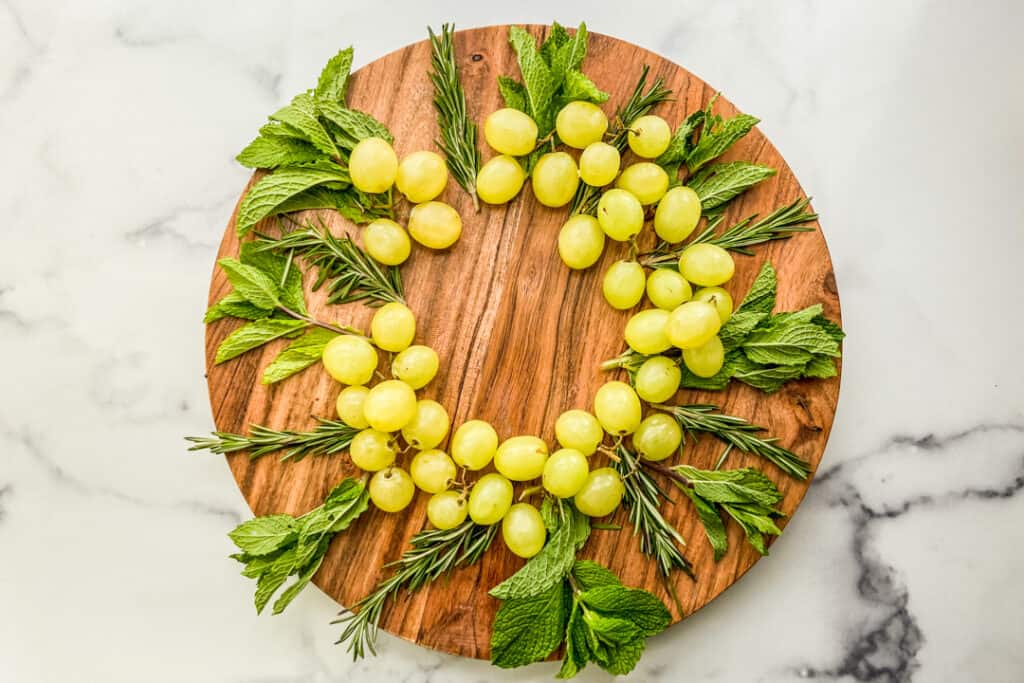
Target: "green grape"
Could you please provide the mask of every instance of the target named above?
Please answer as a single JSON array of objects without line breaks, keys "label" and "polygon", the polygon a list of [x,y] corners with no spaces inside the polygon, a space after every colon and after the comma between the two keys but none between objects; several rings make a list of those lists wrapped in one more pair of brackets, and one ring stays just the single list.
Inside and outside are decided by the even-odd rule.
[{"label": "green grape", "polygon": [[667,150],[671,140],[671,130],[667,122],[661,117],[654,115],[646,115],[635,120],[631,125],[628,134],[628,144],[631,150],[639,157],[652,159],[658,157]]},{"label": "green grape", "polygon": [[419,151],[406,156],[398,166],[395,183],[399,191],[403,193],[409,201],[416,204],[425,202],[435,199],[444,190],[448,180],[448,171],[445,160],[435,152],[427,151]]},{"label": "green grape", "polygon": [[691,372],[700,377],[712,377],[720,371],[724,364],[724,348],[720,338],[716,335],[702,345],[691,349],[684,349],[682,353],[684,363]]},{"label": "green grape", "polygon": [[363,405],[370,390],[364,386],[350,386],[343,389],[339,394],[336,400],[336,410],[339,418],[346,424],[356,429],[364,429],[369,426],[363,413]]},{"label": "green grape", "polygon": [[650,162],[640,162],[626,167],[616,181],[616,188],[627,190],[635,196],[642,205],[650,205],[655,203],[663,197],[668,189],[669,179],[667,174],[661,166]]},{"label": "green grape", "polygon": [[613,512],[620,504],[624,491],[624,487],[620,475],[613,469],[609,467],[595,469],[590,472],[586,481],[580,491],[575,495],[574,500],[577,509],[582,513],[590,517],[603,517]]},{"label": "green grape", "polygon": [[516,555],[523,558],[530,558],[537,554],[543,547],[546,539],[546,530],[543,519],[535,507],[527,503],[518,503],[511,506],[502,521],[502,537],[507,547]]},{"label": "green grape", "polygon": [[570,147],[578,149],[583,149],[593,143],[601,140],[608,127],[608,119],[604,112],[595,104],[583,101],[573,101],[565,105],[556,116],[556,131],[561,141]]},{"label": "green grape", "polygon": [[659,203],[655,212],[654,223],[655,232],[663,240],[670,243],[676,243],[680,242],[690,235],[696,227],[701,217],[701,200],[694,190],[685,186],[678,186],[667,191]]},{"label": "green grape", "polygon": [[419,450],[431,450],[441,443],[448,434],[450,423],[448,413],[442,405],[435,401],[428,399],[422,399],[417,402],[416,412],[412,420],[401,429],[402,435],[408,444]]},{"label": "green grape", "polygon": [[677,271],[667,268],[656,268],[648,277],[646,286],[647,296],[654,305],[662,309],[671,311],[692,297],[692,290],[690,285]]},{"label": "green grape", "polygon": [[454,480],[457,472],[455,464],[447,454],[440,450],[432,449],[419,452],[412,460],[410,466],[410,474],[415,485],[422,490],[429,493],[436,494],[446,490]]},{"label": "green grape", "polygon": [[511,507],[513,498],[513,487],[510,481],[500,474],[496,473],[490,473],[481,477],[473,486],[470,493],[468,504],[469,517],[476,523],[482,525],[493,525],[502,519]]},{"label": "green grape", "polygon": [[655,308],[641,311],[632,316],[626,324],[624,336],[628,346],[638,353],[646,355],[656,354],[668,350],[671,346],[666,330],[670,313],[661,309]]},{"label": "green grape", "polygon": [[733,300],[729,292],[720,287],[706,287],[697,291],[694,295],[694,300],[705,301],[712,304],[716,309],[723,324],[730,318],[733,311]]},{"label": "green grape", "polygon": [[455,209],[449,205],[438,201],[431,201],[416,205],[411,210],[408,221],[408,230],[413,239],[420,244],[429,248],[441,250],[451,246],[459,239],[462,229],[461,218]]},{"label": "green grape", "polygon": [[692,349],[703,345],[718,333],[722,323],[714,306],[704,301],[688,301],[671,312],[667,330],[669,338],[673,345],[682,349]]},{"label": "green grape", "polygon": [[716,245],[705,243],[690,245],[684,249],[679,259],[679,272],[685,279],[694,284],[704,287],[717,286],[729,280],[734,274],[735,265],[732,256],[724,249]]},{"label": "green grape", "polygon": [[394,461],[397,453],[393,437],[389,434],[374,429],[368,428],[357,433],[353,438],[349,447],[350,458],[355,465],[361,469],[370,472],[375,472],[390,466]]},{"label": "green grape", "polygon": [[670,416],[663,413],[655,413],[644,419],[632,436],[633,446],[639,456],[647,460],[654,461],[664,460],[676,452],[682,441],[682,431],[676,420]]},{"label": "green grape", "polygon": [[353,385],[363,385],[370,381],[377,366],[378,357],[375,349],[365,338],[353,335],[339,335],[328,342],[322,353],[322,361],[327,372],[336,380],[344,384]]},{"label": "green grape", "polygon": [[529,154],[535,147],[539,130],[533,119],[525,113],[513,108],[504,108],[491,113],[484,122],[484,136],[489,146],[499,153],[514,156],[523,156]]},{"label": "green grape", "polygon": [[602,290],[606,301],[614,308],[621,310],[629,309],[638,304],[643,296],[645,288],[645,277],[643,267],[635,261],[617,261],[607,270],[603,279]]},{"label": "green grape", "polygon": [[534,195],[541,204],[548,207],[557,208],[565,205],[572,200],[579,183],[579,176],[575,160],[565,152],[546,153],[537,161],[532,172],[532,186]]},{"label": "green grape", "polygon": [[679,389],[682,373],[676,362],[669,358],[662,356],[654,356],[644,361],[635,374],[634,382],[635,390],[640,398],[649,403],[662,403],[672,398]]},{"label": "green grape", "polygon": [[589,474],[589,467],[586,456],[578,450],[567,448],[562,448],[551,455],[545,464],[542,476],[543,487],[550,493],[560,498],[566,498],[574,496],[583,486]]},{"label": "green grape", "polygon": [[432,495],[428,502],[427,515],[430,522],[435,528],[442,530],[452,529],[463,523],[468,513],[465,497],[462,493],[455,491],[446,491]]},{"label": "green grape", "polygon": [[383,432],[393,432],[401,430],[415,417],[417,406],[416,396],[411,387],[403,382],[396,380],[387,380],[380,383],[371,388],[364,402],[364,414],[371,427]]},{"label": "green grape", "polygon": [[572,409],[562,413],[556,421],[555,432],[557,440],[564,448],[576,450],[587,456],[593,454],[603,439],[604,435],[603,429],[595,416],[587,411],[579,409]]},{"label": "green grape", "polygon": [[632,387],[620,381],[610,381],[601,386],[597,391],[594,400],[594,413],[605,431],[614,436],[620,436],[632,433],[637,427],[641,420],[641,406],[639,398]]},{"label": "green grape", "polygon": [[569,218],[560,230],[558,240],[558,249],[560,257],[568,267],[579,270],[587,268],[594,264],[601,257],[604,247],[605,237],[596,218],[586,214],[578,214]]},{"label": "green grape", "polygon": [[609,184],[614,180],[620,169],[621,157],[617,148],[607,143],[599,141],[588,145],[581,154],[579,162],[579,170],[580,178],[586,183],[595,187],[602,187]]},{"label": "green grape", "polygon": [[399,352],[405,350],[411,343],[415,335],[416,325],[415,317],[411,310],[406,305],[396,302],[390,302],[377,309],[371,321],[371,335],[374,342],[381,349],[393,352]]},{"label": "green grape", "polygon": [[451,455],[458,465],[472,471],[480,470],[489,464],[492,460],[498,447],[499,440],[496,430],[488,423],[481,420],[470,420],[459,427],[453,435],[450,446]]},{"label": "green grape", "polygon": [[379,193],[387,191],[394,183],[397,175],[398,163],[397,157],[392,147],[386,140],[376,137],[372,137],[361,140],[352,150],[349,159],[349,173],[353,185],[359,190],[369,193]]},{"label": "green grape", "polygon": [[639,200],[629,191],[622,189],[612,189],[605,192],[599,200],[597,211],[597,218],[602,229],[611,239],[618,241],[628,241],[640,233],[644,222],[644,210]]},{"label": "green grape", "polygon": [[387,512],[397,512],[407,507],[412,500],[415,493],[415,486],[409,474],[401,468],[393,466],[378,472],[371,478],[369,485],[369,495],[372,502],[381,510]]},{"label": "green grape", "polygon": [[501,474],[513,481],[528,481],[541,476],[548,457],[548,448],[546,443],[538,437],[532,436],[516,436],[503,441],[497,449],[493,459],[495,467]]},{"label": "green grape", "polygon": [[437,354],[432,348],[422,345],[413,345],[398,353],[392,362],[391,372],[394,377],[406,383],[415,390],[423,387],[435,377],[439,367],[439,360]]},{"label": "green grape", "polygon": [[499,155],[491,159],[483,165],[477,173],[476,182],[476,191],[481,200],[488,204],[499,205],[510,201],[519,193],[525,181],[526,175],[522,167],[516,159],[507,155]]},{"label": "green grape", "polygon": [[362,242],[369,255],[377,261],[385,265],[395,266],[402,263],[410,256],[411,245],[408,233],[397,223],[388,219],[377,219],[362,229]]}]

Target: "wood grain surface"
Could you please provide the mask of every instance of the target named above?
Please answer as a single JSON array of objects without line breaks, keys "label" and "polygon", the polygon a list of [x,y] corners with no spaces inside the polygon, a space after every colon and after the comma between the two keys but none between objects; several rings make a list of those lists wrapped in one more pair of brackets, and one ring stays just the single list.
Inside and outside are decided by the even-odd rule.
[{"label": "wood grain surface", "polygon": [[[451,414],[453,428],[474,417],[492,422],[502,438],[520,434],[537,434],[554,446],[553,425],[560,411],[590,407],[596,387],[615,376],[599,371],[600,362],[623,351],[623,326],[632,312],[612,310],[601,297],[601,275],[612,262],[626,256],[627,245],[611,242],[599,264],[584,272],[571,272],[558,258],[555,241],[568,209],[548,209],[535,202],[528,187],[510,205],[474,211],[468,195],[451,180],[441,199],[457,207],[465,223],[460,241],[449,251],[436,252],[417,246],[402,270],[409,304],[419,320],[416,341],[434,347],[441,358],[441,372],[419,395],[439,400]],[[213,416],[218,430],[245,432],[250,424],[303,430],[314,425],[314,416],[333,416],[334,399],[342,388],[317,365],[272,387],[259,384],[260,372],[286,343],[282,340],[218,366],[213,364],[215,349],[239,321],[223,320],[209,326],[206,338],[207,375]],[[498,539],[482,561],[411,595],[403,594],[384,611],[381,628],[425,646],[468,657],[488,658],[491,620],[499,604],[486,591],[523,565]],[[436,147],[437,127],[428,75],[430,51],[426,40],[400,49],[364,67],[352,77],[349,105],[369,112],[390,126],[399,156]],[[725,392],[679,392],[678,402],[710,402],[762,425],[817,468],[831,428],[839,390],[839,378],[793,382],[771,397],[736,382]],[[420,493],[406,512],[387,515],[371,508],[352,528],[336,538],[314,583],[343,605],[352,605],[390,571],[383,565],[399,557],[411,536],[424,526],[427,495]],[[755,248],[754,257],[736,255],[736,276],[726,286],[739,301],[765,258],[773,262],[779,273],[778,310],[792,310],[820,302],[829,318],[840,319],[839,301],[826,242],[820,230]],[[328,491],[355,468],[343,457],[309,457],[297,463],[281,463],[272,455],[252,463],[244,453],[228,456],[231,471],[254,514],[302,513],[320,504]],[[644,63],[675,92],[675,99],[655,110],[674,126],[689,113],[704,106],[715,90],[688,71],[640,47],[604,35],[592,34],[584,69],[611,97],[605,108],[609,113],[629,96]],[[664,511],[689,542],[685,553],[696,569],[696,582],[679,573],[675,583],[686,615],[702,607],[731,585],[760,558],[730,522],[728,555],[716,564],[693,508],[681,500]],[[478,122],[502,105],[495,81],[499,74],[519,75],[515,57],[507,42],[507,27],[497,26],[457,32],[455,43],[471,116]],[[754,213],[764,213],[805,194],[783,159],[757,128],[724,156],[775,166],[780,173],[729,205],[727,223]],[[623,532],[595,531],[580,555],[610,566],[627,585],[647,588],[670,603],[653,562],[640,553],[621,508],[610,521],[623,523]],[[764,460],[732,452],[726,467],[761,466],[786,495],[781,508],[792,516],[810,484],[791,479]],[[326,306],[320,293],[309,296],[313,316],[367,328],[373,311],[360,305]],[[720,443],[708,438],[687,449],[683,460],[699,467],[712,467],[722,450]],[[226,229],[218,257],[238,254],[233,217]],[[230,289],[221,270],[213,269],[210,303]],[[335,214],[322,212],[336,234],[358,230]],[[725,116],[736,109],[723,97],[716,107]],[[641,247],[653,246],[653,231],[648,229]],[[547,28],[535,25],[530,30],[540,40]]]}]

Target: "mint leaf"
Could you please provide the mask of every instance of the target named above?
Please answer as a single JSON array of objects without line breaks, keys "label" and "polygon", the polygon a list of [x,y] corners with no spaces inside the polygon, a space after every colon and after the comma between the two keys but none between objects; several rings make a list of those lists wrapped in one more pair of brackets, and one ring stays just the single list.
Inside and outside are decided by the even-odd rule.
[{"label": "mint leaf", "polygon": [[569,37],[564,28],[558,25],[559,33],[552,29],[552,38],[542,46],[542,56],[545,48],[551,40],[557,38],[555,49],[551,51],[550,57],[545,56],[549,65],[556,88],[573,72],[579,74],[580,67],[587,53],[588,34],[585,23],[581,23],[577,29],[574,36]]},{"label": "mint leaf", "polygon": [[311,95],[304,93],[294,97],[291,104],[280,109],[268,118],[287,124],[296,130],[301,131],[305,140],[329,157],[337,157],[338,151],[330,137],[317,117],[317,110],[315,102]]},{"label": "mint leaf", "polygon": [[693,135],[696,130],[704,121],[704,111],[700,110],[689,115],[676,129],[665,152],[654,161],[664,167],[672,167],[673,172],[669,173],[670,177],[675,177],[679,166],[687,157],[693,147]]},{"label": "mint leaf", "polygon": [[294,548],[289,548],[275,559],[273,563],[257,578],[257,586],[254,598],[257,614],[261,613],[269,600],[284,583],[289,575],[293,572],[295,565],[295,553]]},{"label": "mint leaf", "polygon": [[738,523],[744,531],[747,541],[762,555],[768,555],[766,534],[778,536],[782,533],[773,520],[773,517],[781,517],[781,513],[770,508],[754,504],[723,504],[722,507],[732,519]]},{"label": "mint leaf", "polygon": [[686,183],[702,200],[702,209],[706,211],[723,205],[756,184],[774,175],[776,170],[766,166],[744,161],[723,163],[714,163],[705,167]]},{"label": "mint leaf", "polygon": [[547,39],[542,44],[539,51],[546,64],[550,66],[553,64],[555,55],[559,48],[571,41],[571,37],[566,29],[557,22],[552,22]]},{"label": "mint leaf", "polygon": [[722,119],[716,116],[711,119],[705,119],[703,130],[695,147],[686,157],[686,163],[690,173],[695,173],[709,162],[721,155],[726,151],[736,142],[743,137],[759,122],[758,118],[745,114],[741,114],[722,123]]},{"label": "mint leaf", "polygon": [[232,317],[250,320],[256,320],[266,318],[273,313],[273,309],[262,309],[252,304],[243,296],[235,291],[231,291],[219,301],[209,307],[204,316],[204,323],[209,324],[225,317]]},{"label": "mint leaf", "polygon": [[280,303],[281,285],[258,268],[230,258],[223,258],[218,261],[236,292],[257,307],[263,309],[275,309]]},{"label": "mint leaf", "polygon": [[525,30],[517,26],[512,26],[509,30],[509,41],[516,53],[526,94],[526,112],[537,122],[540,138],[546,135],[553,129],[554,121],[553,100],[556,89],[556,84],[550,69],[539,53],[534,38]]},{"label": "mint leaf", "polygon": [[797,365],[785,366],[760,366],[742,356],[738,361],[733,373],[733,378],[752,386],[766,393],[773,393],[781,389],[784,384],[789,381],[802,378],[804,374],[804,366]]},{"label": "mint leaf", "polygon": [[725,527],[717,508],[697,495],[691,489],[682,489],[693,504],[703,525],[707,538],[713,550],[714,561],[718,561],[724,556],[728,549],[728,541]]},{"label": "mint leaf", "polygon": [[287,167],[278,170],[258,180],[245,195],[239,208],[236,229],[240,237],[246,235],[256,223],[270,215],[283,212],[279,209],[287,200],[314,187],[328,183],[348,183],[349,178],[346,172],[339,167],[332,169],[321,168]]},{"label": "mint leaf", "polygon": [[502,75],[498,75],[498,82],[499,91],[505,103],[505,107],[516,109],[525,113],[527,112],[527,95],[525,87],[520,83],[509,77]]},{"label": "mint leaf", "polygon": [[769,313],[755,310],[748,310],[742,309],[733,313],[719,331],[719,337],[726,351],[728,352],[739,347],[754,330],[769,317]]},{"label": "mint leaf", "polygon": [[584,543],[590,531],[589,520],[570,505],[566,505],[565,515],[562,523],[549,537],[543,549],[514,574],[490,590],[490,596],[504,600],[530,597],[548,589],[554,584],[560,583],[572,567],[575,560],[576,549]]},{"label": "mint leaf", "polygon": [[357,110],[345,108],[333,102],[319,101],[318,110],[320,114],[336,127],[334,138],[338,146],[350,150],[360,141],[373,137],[382,138],[392,144],[393,137],[387,127],[373,116]]},{"label": "mint leaf", "polygon": [[302,140],[290,137],[278,136],[261,136],[255,139],[237,155],[236,159],[243,165],[250,168],[272,169],[283,166],[314,161],[324,158],[324,154],[311,145]]},{"label": "mint leaf", "polygon": [[491,663],[502,668],[511,668],[543,660],[561,644],[568,619],[565,608],[565,585],[560,581],[532,597],[508,600],[500,607],[493,622],[491,644]]},{"label": "mint leaf", "polygon": [[585,667],[590,658],[590,651],[588,645],[588,630],[582,619],[582,609],[574,602],[570,615],[565,636],[565,656],[560,669],[556,677],[560,679],[572,678]]},{"label": "mint leaf", "polygon": [[772,506],[781,501],[782,495],[772,481],[760,471],[752,468],[747,468],[728,470],[700,470],[690,466],[680,465],[672,468],[691,482],[693,493],[712,503],[757,503],[763,505]]},{"label": "mint leaf", "polygon": [[700,377],[691,372],[684,364],[680,365],[681,374],[680,387],[708,390],[722,390],[729,384],[738,365],[737,361],[742,357],[742,352],[736,350],[726,352],[723,365],[719,372],[708,378]]},{"label": "mint leaf", "polygon": [[331,533],[337,533],[346,529],[368,508],[368,490],[360,481],[352,479],[346,479],[331,491],[324,503],[323,507],[328,525],[327,530]]},{"label": "mint leaf", "polygon": [[759,272],[743,300],[734,313],[743,312],[758,312],[770,315],[775,306],[777,285],[777,277],[775,269],[770,262],[766,261]]},{"label": "mint leaf", "polygon": [[632,623],[643,637],[651,636],[659,633],[667,627],[671,621],[671,616],[664,604],[657,597],[645,590],[628,588],[620,585],[606,585],[586,590],[578,595],[578,600],[592,610],[600,612],[603,616],[615,618]]},{"label": "mint leaf", "polygon": [[339,52],[329,60],[322,70],[315,91],[316,97],[341,103],[345,103],[349,76],[353,60],[353,48],[349,46]]},{"label": "mint leaf", "polygon": [[300,320],[268,318],[251,322],[235,330],[227,336],[218,348],[215,358],[215,363],[219,364],[265,344],[278,338],[290,336],[304,329],[308,324]]},{"label": "mint leaf", "polygon": [[838,343],[842,342],[846,335],[845,333],[838,324],[822,315],[817,315],[812,321],[820,327],[832,338]]},{"label": "mint leaf", "polygon": [[612,572],[598,563],[588,560],[579,560],[574,563],[571,571],[574,578],[583,590],[612,585],[622,585],[617,576]]},{"label": "mint leaf", "polygon": [[314,328],[288,345],[265,369],[261,380],[263,384],[271,384],[282,380],[320,361],[325,347],[330,340],[337,336],[335,332],[321,328]]},{"label": "mint leaf", "polygon": [[566,103],[576,100],[580,100],[599,104],[608,100],[609,94],[601,90],[585,75],[581,71],[573,69],[565,73],[561,101]]},{"label": "mint leaf", "polygon": [[804,368],[804,376],[811,378],[820,378],[824,379],[833,377],[838,374],[835,361],[831,356],[815,355],[807,364]]},{"label": "mint leaf", "polygon": [[275,214],[283,214],[312,209],[338,209],[344,202],[343,197],[350,192],[351,188],[341,191],[329,189],[323,185],[299,193],[287,199],[277,206],[274,211]]},{"label": "mint leaf", "polygon": [[291,261],[287,255],[260,248],[256,242],[247,242],[242,244],[239,260],[242,264],[256,268],[265,274],[278,285],[280,292],[280,302],[289,309],[304,315],[308,314],[302,282],[302,273],[298,266]]},{"label": "mint leaf", "polygon": [[296,580],[286,589],[281,594],[275,602],[272,609],[272,614],[276,615],[281,613],[308,584],[319,569],[322,564],[328,544],[326,542],[322,544],[323,548],[316,553],[313,560],[308,563],[298,576]]},{"label": "mint leaf", "polygon": [[753,332],[742,344],[742,349],[747,358],[755,363],[767,365],[805,366],[815,353],[834,357],[839,355],[837,344],[823,329],[812,323],[803,323],[797,322],[774,324],[766,330]]},{"label": "mint leaf", "polygon": [[297,531],[294,518],[289,515],[269,515],[248,520],[231,531],[228,535],[238,548],[249,555],[256,556],[266,555],[279,549],[297,538]]}]

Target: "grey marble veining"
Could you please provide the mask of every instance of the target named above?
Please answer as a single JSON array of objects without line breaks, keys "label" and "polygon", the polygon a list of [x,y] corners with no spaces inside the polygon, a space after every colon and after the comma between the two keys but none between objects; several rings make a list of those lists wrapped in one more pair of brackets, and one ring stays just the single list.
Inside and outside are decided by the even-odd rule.
[{"label": "grey marble veining", "polygon": [[[1024,679],[1024,593],[1016,569],[1024,557],[1024,363],[1019,352],[1024,301],[1019,262],[1024,249],[1020,188],[1024,180],[1024,60],[1018,51],[1024,11],[1020,2],[859,2],[595,3],[526,1],[498,7],[461,1],[375,3],[46,2],[2,0],[0,14],[0,353],[4,361],[0,407],[0,681],[324,682],[329,681],[543,681],[554,676],[550,663],[512,672],[443,655],[382,634],[379,657],[353,664],[335,645],[334,602],[311,588],[279,617],[253,615],[250,583],[238,577],[225,533],[249,513],[220,458],[186,454],[180,437],[209,430],[199,319],[216,246],[247,173],[232,160],[270,110],[307,84],[328,54],[354,42],[358,65],[424,36],[424,26],[453,19],[462,27],[505,22],[579,22],[656,50],[693,70],[753,114],[814,197],[834,257],[847,332],[840,408],[822,471],[770,556],[707,608],[654,639],[631,681],[1018,681]],[[609,678],[588,668],[583,682]]]}]

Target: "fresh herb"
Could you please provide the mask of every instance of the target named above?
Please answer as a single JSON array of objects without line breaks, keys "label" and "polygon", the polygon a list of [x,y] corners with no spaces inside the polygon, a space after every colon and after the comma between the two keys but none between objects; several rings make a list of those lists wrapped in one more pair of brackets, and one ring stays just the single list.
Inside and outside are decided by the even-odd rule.
[{"label": "fresh herb", "polygon": [[228,432],[214,432],[211,437],[186,437],[186,440],[195,444],[188,449],[192,451],[208,450],[216,454],[224,454],[247,450],[251,461],[276,451],[285,450],[282,461],[297,461],[309,455],[332,455],[346,450],[356,434],[360,431],[342,422],[317,417],[318,424],[312,431],[276,430],[259,425],[250,426],[249,434],[245,435]]},{"label": "fresh herb", "polygon": [[720,115],[712,114],[712,107],[718,96],[717,92],[703,112],[701,130],[696,143],[687,153],[684,161],[691,175],[696,173],[709,162],[723,154],[735,143],[747,135],[760,120],[756,117],[746,114],[740,114],[725,121]]},{"label": "fresh herb", "polygon": [[476,145],[477,127],[467,114],[465,93],[461,83],[454,48],[454,25],[444,24],[439,37],[428,27],[432,51],[431,56],[432,71],[430,77],[434,90],[434,104],[438,114],[438,123],[441,138],[436,142],[445,154],[448,166],[455,179],[471,197],[475,208],[479,211],[479,201],[475,190],[476,178],[480,163],[480,152]]},{"label": "fresh herb", "polygon": [[767,166],[744,161],[736,161],[724,163],[714,163],[706,166],[686,183],[701,199],[703,211],[707,212],[721,207],[756,184],[776,174],[776,170]]},{"label": "fresh herb", "polygon": [[305,259],[308,264],[317,268],[318,274],[312,288],[315,292],[328,281],[328,304],[340,304],[363,301],[372,307],[392,302],[405,303],[401,275],[398,267],[381,265],[358,246],[347,236],[335,237],[325,225],[315,226],[307,223],[295,230],[276,238],[262,235],[255,242],[257,251],[271,250],[283,253],[291,251]]},{"label": "fresh herb", "polygon": [[385,605],[403,588],[411,592],[449,573],[455,568],[476,563],[490,545],[498,530],[498,525],[480,526],[467,519],[462,525],[449,530],[424,530],[412,537],[410,549],[404,552],[400,559],[388,565],[398,568],[391,577],[380,582],[370,594],[363,598],[332,623],[343,624],[344,628],[337,643],[348,643],[347,649],[356,660],[364,657],[367,650],[376,655],[375,644],[379,621]]},{"label": "fresh herb", "polygon": [[297,576],[296,580],[282,592],[273,605],[272,614],[281,613],[308,583],[319,568],[334,536],[344,530],[368,508],[368,496],[363,480],[344,479],[328,496],[322,505],[299,517],[281,514],[258,517],[243,523],[230,532],[229,536],[241,552],[230,556],[245,565],[241,575],[257,580],[255,602],[257,613],[261,613],[265,606],[290,576]]},{"label": "fresh herb", "polygon": [[720,234],[715,234],[714,229],[709,226],[690,243],[710,243],[746,255],[753,255],[747,247],[774,240],[787,239],[795,233],[813,231],[813,226],[807,225],[817,220],[818,215],[805,210],[811,198],[797,199],[789,204],[781,207],[762,219],[755,221],[757,214],[752,215],[742,220]]}]

